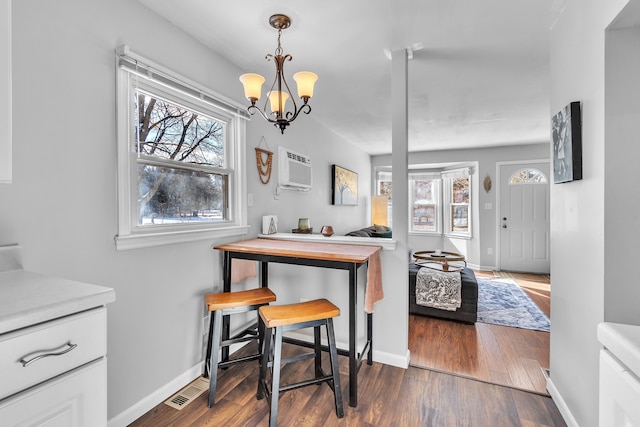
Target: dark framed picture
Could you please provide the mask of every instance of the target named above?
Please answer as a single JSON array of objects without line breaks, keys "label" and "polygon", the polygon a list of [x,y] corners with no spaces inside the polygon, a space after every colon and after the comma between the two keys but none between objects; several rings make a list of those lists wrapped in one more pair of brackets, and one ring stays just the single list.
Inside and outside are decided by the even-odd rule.
[{"label": "dark framed picture", "polygon": [[357,205],[358,197],[358,175],[354,172],[334,164],[332,167],[332,205]]},{"label": "dark framed picture", "polygon": [[582,160],[581,137],[581,115],[580,102],[572,102],[552,117],[553,170],[554,172],[554,183],[563,183],[582,179]]}]

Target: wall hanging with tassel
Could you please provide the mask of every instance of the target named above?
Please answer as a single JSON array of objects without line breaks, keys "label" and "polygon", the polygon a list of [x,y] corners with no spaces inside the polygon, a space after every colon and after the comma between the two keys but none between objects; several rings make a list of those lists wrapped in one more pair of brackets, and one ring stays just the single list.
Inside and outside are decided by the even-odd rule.
[{"label": "wall hanging with tassel", "polygon": [[260,148],[263,140],[269,149],[269,147],[263,135],[257,148],[255,148],[256,152],[256,157],[257,167],[259,175],[260,181],[264,184],[268,184],[270,180],[272,169],[272,162],[273,152]]}]

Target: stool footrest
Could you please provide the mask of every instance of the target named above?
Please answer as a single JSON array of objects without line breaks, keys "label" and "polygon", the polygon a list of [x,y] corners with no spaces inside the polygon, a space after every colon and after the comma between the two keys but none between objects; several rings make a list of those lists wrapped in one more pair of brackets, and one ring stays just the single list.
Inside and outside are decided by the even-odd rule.
[{"label": "stool footrest", "polygon": [[316,378],[303,381],[283,386],[280,386],[280,392],[287,391],[307,386],[324,382],[328,382],[333,383],[333,376],[323,376],[325,377]]},{"label": "stool footrest", "polygon": [[256,340],[257,336],[255,335],[251,335],[249,336],[245,336],[233,338],[226,340],[221,341],[221,346],[228,346],[232,344],[249,341]]},{"label": "stool footrest", "polygon": [[253,360],[258,360],[261,358],[261,354],[255,354],[253,355],[241,357],[235,359],[231,359],[227,361],[219,362],[218,365],[219,368],[223,368],[234,365],[236,364]]},{"label": "stool footrest", "polygon": [[[293,356],[286,358],[281,359],[281,364],[287,364],[293,362],[304,360],[316,357],[316,354],[313,352],[307,352],[309,353],[304,353]],[[273,364],[270,362],[269,367]]]}]

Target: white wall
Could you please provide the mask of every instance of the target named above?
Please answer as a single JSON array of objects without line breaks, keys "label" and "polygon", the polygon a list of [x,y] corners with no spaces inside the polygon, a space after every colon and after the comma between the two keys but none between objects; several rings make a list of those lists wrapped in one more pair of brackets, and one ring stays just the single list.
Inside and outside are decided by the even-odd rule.
[{"label": "white wall", "polygon": [[[474,188],[472,192],[472,202],[477,204],[480,208],[473,220],[473,238],[468,240],[414,235],[409,235],[408,245],[413,251],[426,250],[439,247],[448,250],[460,250],[467,256],[467,262],[475,268],[493,269],[496,265],[496,210],[498,204],[496,200],[496,166],[498,162],[512,161],[549,159],[550,154],[548,141],[543,143],[512,146],[495,147],[479,149],[449,150],[409,153],[409,165],[417,165],[451,163],[472,163],[476,165],[472,176]],[[382,155],[372,157],[372,168],[391,165],[391,155]],[[485,192],[482,184],[487,173],[491,177],[493,185],[489,193]],[[491,203],[494,209],[488,210],[484,209],[485,203]],[[493,254],[488,254],[487,248],[493,248]]]},{"label": "white wall", "polygon": [[[605,116],[610,116],[605,110],[605,29],[628,0],[585,0],[580,2],[570,1],[553,27],[551,37],[551,116],[572,101],[582,101],[582,128],[583,180],[564,184],[553,185],[551,189],[551,250],[552,254],[551,275],[552,320],[550,365],[552,394],[566,418],[582,426],[596,426],[598,418],[598,353],[600,346],[596,337],[596,325],[604,320],[605,280],[611,273],[606,241],[612,236],[625,235],[614,243],[621,249],[637,253],[637,243],[628,237],[637,233],[637,225],[619,221],[615,223],[605,202],[610,196],[609,179],[614,177],[625,164],[636,163],[637,157],[632,155],[618,164],[622,154],[615,154],[621,147],[620,141],[610,143],[609,134],[605,134]],[[631,203],[631,212],[637,211],[637,203],[629,199],[633,181],[623,185],[628,189],[625,200]],[[632,310],[628,304],[619,304],[620,312],[628,315]],[[631,89],[625,86],[617,89],[623,91]],[[625,280],[633,279],[633,275],[626,275]],[[606,97],[609,106],[608,91]]]},{"label": "white wall", "polygon": [[[132,421],[128,416],[152,403],[148,396],[177,379],[188,382],[187,374],[202,361],[201,325],[204,314],[203,295],[221,287],[221,256],[211,248],[220,241],[206,241],[116,252],[113,237],[117,233],[115,111],[115,48],[126,43],[132,50],[230,98],[244,103],[241,86],[237,79],[241,71],[135,1],[61,0],[54,2],[39,0],[13,1],[13,149],[13,184],[0,185],[0,245],[19,243],[24,246],[26,270],[112,287],[116,289],[116,302],[108,306],[108,416],[120,424]],[[252,237],[260,231],[262,214],[278,214],[281,230],[297,227],[297,217],[310,217],[314,228],[331,223],[339,234],[368,225],[370,157],[315,123],[312,115],[299,117],[283,137],[278,130],[256,118],[247,127],[248,191],[254,195],[254,205],[248,209]],[[273,187],[277,181],[277,160],[269,186],[258,182],[254,150],[263,134],[274,152],[280,144],[311,156],[314,169],[314,189],[308,193],[283,193],[278,201],[273,199]],[[395,317],[407,300],[392,294],[376,307],[379,351],[406,355],[406,316]],[[278,271],[273,267],[272,284],[286,280],[308,288],[299,294],[303,296],[325,295],[325,287],[342,305],[344,278],[334,271],[321,273],[303,268]],[[359,205],[355,207],[330,206],[330,166],[333,162],[359,173]],[[385,287],[398,272],[383,266]],[[293,287],[279,289],[284,300]],[[164,398],[178,387],[174,383],[160,398]],[[316,96],[322,96],[320,82]]]}]

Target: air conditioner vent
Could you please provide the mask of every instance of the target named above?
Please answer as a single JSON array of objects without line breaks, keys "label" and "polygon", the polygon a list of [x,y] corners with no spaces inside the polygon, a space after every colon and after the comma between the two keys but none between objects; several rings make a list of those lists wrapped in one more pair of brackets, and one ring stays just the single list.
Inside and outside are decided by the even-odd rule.
[{"label": "air conditioner vent", "polygon": [[279,146],[279,162],[278,166],[279,174],[279,187],[286,189],[293,189],[303,191],[307,191],[311,189],[312,183],[312,170],[310,158],[302,154],[295,152],[284,147]]}]

